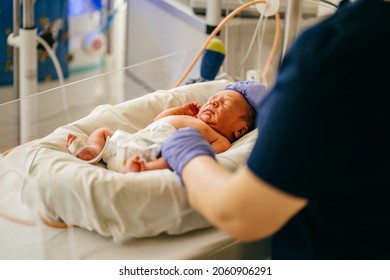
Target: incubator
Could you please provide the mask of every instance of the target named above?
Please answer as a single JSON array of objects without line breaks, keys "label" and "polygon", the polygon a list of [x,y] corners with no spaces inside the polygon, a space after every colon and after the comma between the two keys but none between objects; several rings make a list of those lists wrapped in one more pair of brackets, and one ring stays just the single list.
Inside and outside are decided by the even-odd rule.
[{"label": "incubator", "polygon": [[[225,234],[215,229],[189,206],[179,178],[169,170],[124,174],[107,170],[104,165],[95,166],[79,160],[67,151],[66,138],[69,132],[84,137],[97,127],[106,126],[136,131],[150,122],[156,114],[166,108],[194,100],[199,103],[204,103],[208,97],[226,85],[229,80],[221,80],[195,84],[162,90],[167,84],[152,85],[161,89],[145,94],[149,89],[126,81],[127,72],[139,68],[138,75],[146,65],[140,65],[109,73],[35,95],[30,98],[45,108],[44,102],[56,100],[63,107],[44,112],[47,122],[41,123],[39,114],[31,122],[36,125],[34,139],[14,147],[16,138],[1,142],[8,143],[3,149],[14,148],[0,159],[1,169],[0,179],[1,185],[1,227],[5,229],[1,234],[1,259],[55,259],[111,259],[169,259],[210,258],[220,250],[233,250],[238,243]],[[234,169],[246,159],[258,134],[254,131],[235,143],[232,148],[218,156],[218,160],[228,168]],[[123,85],[123,100],[112,100],[107,82],[114,83],[116,91]],[[2,112],[11,112],[18,107],[21,100],[2,105]],[[83,94],[90,91],[91,87],[101,93],[94,98],[83,98]],[[180,61],[182,54],[152,62],[160,64],[163,60]],[[143,96],[127,98],[132,91]]]}]

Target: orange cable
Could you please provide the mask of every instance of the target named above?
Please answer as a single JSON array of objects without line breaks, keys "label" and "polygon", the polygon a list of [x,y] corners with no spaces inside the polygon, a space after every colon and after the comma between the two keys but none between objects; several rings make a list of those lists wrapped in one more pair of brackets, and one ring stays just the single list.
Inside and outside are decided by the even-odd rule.
[{"label": "orange cable", "polygon": [[33,226],[35,225],[35,221],[31,220],[24,219],[17,217],[11,215],[5,212],[1,211],[0,212],[0,216],[10,221],[20,224],[26,225]]}]

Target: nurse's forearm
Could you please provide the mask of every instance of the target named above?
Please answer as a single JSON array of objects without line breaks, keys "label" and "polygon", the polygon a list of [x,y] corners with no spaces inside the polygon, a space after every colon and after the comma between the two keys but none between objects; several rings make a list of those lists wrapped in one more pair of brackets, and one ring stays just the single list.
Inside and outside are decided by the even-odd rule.
[{"label": "nurse's forearm", "polygon": [[216,202],[214,196],[220,192],[222,187],[229,181],[230,172],[217,163],[214,159],[208,156],[200,156],[191,160],[185,167],[183,171],[183,180],[185,183],[191,205],[197,209],[206,208],[202,211],[207,212],[210,208],[214,208]]},{"label": "nurse's forearm", "polygon": [[307,200],[299,197],[293,196],[276,188],[255,175],[249,168],[242,166],[236,171],[232,173],[228,171],[218,164],[213,158],[206,156],[200,156],[191,160],[185,167],[182,174],[188,193],[189,200],[193,208],[203,215],[210,223],[232,235],[235,238],[244,241],[251,241],[267,237],[273,234],[281,228],[297,213],[307,204]]},{"label": "nurse's forearm", "polygon": [[229,193],[226,189],[230,183],[235,182],[231,178],[235,175],[221,166],[212,158],[207,156],[200,156],[191,160],[185,167],[183,171],[183,179],[185,183],[188,194],[188,198],[191,206],[204,216],[210,223],[232,235],[234,237],[238,239],[242,238],[242,234],[235,232],[238,228],[235,226],[238,213],[231,204],[233,198],[229,197]]}]

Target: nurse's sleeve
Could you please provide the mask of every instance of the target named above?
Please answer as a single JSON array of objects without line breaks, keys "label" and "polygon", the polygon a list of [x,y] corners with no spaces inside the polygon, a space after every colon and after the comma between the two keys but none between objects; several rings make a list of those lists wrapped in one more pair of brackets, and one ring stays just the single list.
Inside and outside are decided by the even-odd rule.
[{"label": "nurse's sleeve", "polygon": [[347,154],[355,148],[350,142],[351,137],[356,136],[356,121],[347,108],[353,100],[351,96],[348,83],[343,82],[344,76],[348,75],[349,67],[354,67],[353,62],[348,61],[348,57],[353,55],[349,46],[338,40],[336,28],[331,26],[319,26],[303,33],[284,60],[275,86],[261,106],[258,120],[259,136],[248,162],[248,167],[259,177],[271,184],[294,195],[309,198],[321,190],[331,179],[338,172],[343,168],[343,159],[338,158],[342,154]]}]

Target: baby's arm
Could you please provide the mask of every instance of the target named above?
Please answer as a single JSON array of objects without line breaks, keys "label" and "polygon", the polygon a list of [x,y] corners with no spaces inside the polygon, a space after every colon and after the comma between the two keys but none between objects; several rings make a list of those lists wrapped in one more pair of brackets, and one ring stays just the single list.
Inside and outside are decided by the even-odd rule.
[{"label": "baby's arm", "polygon": [[191,119],[187,119],[188,126],[195,128],[199,131],[204,138],[212,147],[217,154],[225,151],[231,147],[231,144],[229,140],[221,134],[202,121],[197,118],[192,119],[191,117]]},{"label": "baby's arm", "polygon": [[231,147],[231,143],[224,137],[221,136],[221,137],[214,141],[210,143],[211,146],[214,150],[216,154],[221,153],[227,150]]},{"label": "baby's arm", "polygon": [[155,121],[164,117],[174,115],[186,115],[195,117],[198,114],[200,106],[195,102],[190,102],[185,104],[171,108],[168,109],[162,112],[158,115],[155,117],[154,121]]}]

